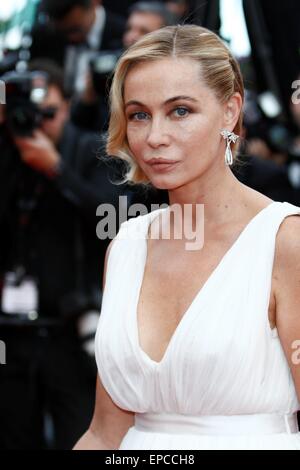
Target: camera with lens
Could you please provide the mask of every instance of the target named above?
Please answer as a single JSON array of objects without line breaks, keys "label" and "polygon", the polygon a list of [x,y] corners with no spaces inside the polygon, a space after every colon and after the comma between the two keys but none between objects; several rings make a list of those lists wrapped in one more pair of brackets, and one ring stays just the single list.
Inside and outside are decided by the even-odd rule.
[{"label": "camera with lens", "polygon": [[46,73],[37,71],[32,71],[20,72],[12,71],[4,74],[1,79],[5,84],[6,103],[5,118],[6,125],[9,131],[15,136],[24,137],[28,137],[32,136],[35,129],[39,128],[41,123],[44,118],[50,119],[54,117],[55,111],[49,108],[41,109],[40,106],[46,96],[47,92],[48,77]]},{"label": "camera with lens", "polygon": [[94,56],[93,57],[90,62],[90,67],[93,83],[94,88],[98,95],[106,95],[106,92],[109,86],[109,82],[115,69],[116,64],[121,55],[123,51],[121,50],[117,50],[113,51],[102,51]]}]

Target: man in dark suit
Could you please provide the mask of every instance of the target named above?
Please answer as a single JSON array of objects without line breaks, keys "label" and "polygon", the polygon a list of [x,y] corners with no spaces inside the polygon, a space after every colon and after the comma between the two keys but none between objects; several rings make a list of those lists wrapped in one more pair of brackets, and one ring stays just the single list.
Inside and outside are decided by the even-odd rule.
[{"label": "man in dark suit", "polygon": [[[30,68],[47,72],[49,76],[48,93],[41,106],[53,112],[52,118],[44,118],[39,129],[30,137],[16,138],[4,122],[0,129],[1,158],[0,163],[0,339],[5,342],[7,349],[7,364],[0,369],[0,449],[43,449],[49,441],[45,441],[44,422],[46,411],[52,422],[51,447],[58,449],[71,449],[90,421],[93,410],[96,367],[91,346],[100,310],[104,255],[110,239],[100,240],[96,235],[96,227],[99,220],[95,210],[100,204],[109,203],[117,209],[122,188],[112,184],[113,171],[97,157],[99,145],[97,136],[80,131],[68,121],[69,114],[68,105],[64,90],[62,72],[49,63],[37,62]],[[14,289],[13,302],[8,303],[10,290]],[[17,148],[12,145],[14,139]],[[24,296],[24,285],[27,289]]]},{"label": "man in dark suit", "polygon": [[31,58],[44,57],[50,58],[62,66],[65,64],[66,56],[66,51],[69,45],[83,46],[93,51],[118,49],[122,47],[122,38],[125,27],[125,18],[111,12],[103,6],[101,0],[43,0],[39,9],[38,21],[32,31]]},{"label": "man in dark suit", "polygon": [[[73,104],[71,116],[75,124],[79,127],[85,129],[98,131],[99,130],[107,131],[109,110],[107,100],[107,81],[102,78],[97,77],[98,88],[97,92],[94,85],[96,78],[92,79],[92,74],[88,74],[85,87],[82,93],[73,100]],[[119,52],[131,46],[143,36],[162,27],[173,24],[174,17],[168,10],[163,2],[159,1],[140,1],[134,3],[128,11],[128,17],[124,34],[122,40],[122,48]],[[103,89],[99,92],[99,82],[105,82]],[[110,72],[106,72],[107,80],[113,71],[113,67]]]}]

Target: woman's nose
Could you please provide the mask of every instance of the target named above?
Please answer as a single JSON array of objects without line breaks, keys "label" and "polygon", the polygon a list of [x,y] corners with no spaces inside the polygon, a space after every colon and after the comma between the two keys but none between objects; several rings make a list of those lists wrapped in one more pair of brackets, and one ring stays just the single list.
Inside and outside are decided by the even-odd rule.
[{"label": "woman's nose", "polygon": [[161,145],[169,145],[170,141],[170,138],[167,125],[162,121],[164,120],[160,119],[155,120],[153,118],[149,127],[149,133],[147,138],[147,142],[150,146],[155,147],[155,148],[160,146]]}]

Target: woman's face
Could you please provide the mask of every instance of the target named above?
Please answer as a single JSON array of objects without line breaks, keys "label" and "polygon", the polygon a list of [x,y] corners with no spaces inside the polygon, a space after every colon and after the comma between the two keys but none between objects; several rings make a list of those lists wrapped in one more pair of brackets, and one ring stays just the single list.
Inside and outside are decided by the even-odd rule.
[{"label": "woman's face", "polygon": [[[167,58],[159,60],[141,63],[135,66],[128,72],[124,86],[124,99],[127,124],[127,136],[130,149],[137,163],[155,187],[163,189],[174,189],[200,177],[210,165],[216,164],[217,157],[224,166],[224,160],[218,157],[218,153],[224,157],[225,146],[219,131],[224,127],[233,131],[232,114],[228,114],[230,107],[225,108],[217,99],[212,90],[205,85],[201,79],[199,63],[191,59],[179,59]],[[167,166],[162,164],[151,165],[150,159],[162,159],[171,160],[176,163]]]}]

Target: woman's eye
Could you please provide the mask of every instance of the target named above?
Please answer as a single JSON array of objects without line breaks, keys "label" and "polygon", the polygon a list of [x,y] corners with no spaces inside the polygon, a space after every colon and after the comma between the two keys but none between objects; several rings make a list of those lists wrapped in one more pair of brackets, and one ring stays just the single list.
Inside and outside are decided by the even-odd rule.
[{"label": "woman's eye", "polygon": [[134,120],[138,121],[143,120],[147,117],[147,113],[143,112],[137,112],[135,113],[131,113],[133,114],[129,115],[129,120]]},{"label": "woman's eye", "polygon": [[[142,121],[146,119],[149,119],[149,117],[148,113],[140,111],[141,112],[136,112],[129,115],[128,119],[131,121]],[[189,109],[188,109],[184,107],[177,107],[171,112],[174,113],[175,113],[176,117],[183,117],[187,116],[190,112]]]},{"label": "woman's eye", "polygon": [[182,107],[178,107],[174,109],[174,112],[178,114],[176,115],[179,117],[185,117],[189,112],[190,111],[186,108]]}]

